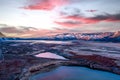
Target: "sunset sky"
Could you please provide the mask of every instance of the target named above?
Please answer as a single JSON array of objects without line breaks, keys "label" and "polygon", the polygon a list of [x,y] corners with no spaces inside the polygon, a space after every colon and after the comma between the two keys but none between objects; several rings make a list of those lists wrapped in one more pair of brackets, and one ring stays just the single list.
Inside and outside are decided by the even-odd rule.
[{"label": "sunset sky", "polygon": [[1,32],[8,36],[19,37],[36,37],[53,35],[61,33],[70,33],[77,32],[81,33],[88,32],[88,33],[95,32],[111,32],[120,30],[120,0],[0,0],[0,32]]}]

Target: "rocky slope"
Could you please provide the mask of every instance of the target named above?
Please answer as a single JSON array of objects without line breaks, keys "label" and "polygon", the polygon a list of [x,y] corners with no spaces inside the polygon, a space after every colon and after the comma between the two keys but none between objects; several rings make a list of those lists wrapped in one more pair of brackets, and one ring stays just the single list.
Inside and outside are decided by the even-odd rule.
[{"label": "rocky slope", "polygon": [[5,37],[5,35],[4,34],[0,32],[0,37]]},{"label": "rocky slope", "polygon": [[120,37],[120,31],[116,31],[118,32],[115,32],[113,36],[111,36],[112,38],[119,37]]}]

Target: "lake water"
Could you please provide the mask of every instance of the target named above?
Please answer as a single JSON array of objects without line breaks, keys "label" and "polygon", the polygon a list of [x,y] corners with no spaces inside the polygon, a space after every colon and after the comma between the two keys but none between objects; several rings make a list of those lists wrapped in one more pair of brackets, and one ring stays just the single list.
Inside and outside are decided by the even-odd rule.
[{"label": "lake water", "polygon": [[71,41],[57,41],[53,40],[55,41],[49,40],[6,40],[4,41],[15,42],[24,42],[37,43],[42,43],[55,44],[71,44]]},{"label": "lake water", "polygon": [[49,52],[44,52],[46,53],[41,53],[34,56],[38,57],[49,58],[56,59],[60,59],[67,60],[67,59],[63,57],[53,53]]},{"label": "lake water", "polygon": [[63,66],[59,67],[49,72],[46,72],[38,74],[31,76],[29,80],[120,80],[120,75],[115,74],[108,72],[96,70],[94,70],[87,68],[83,67],[69,66]]}]

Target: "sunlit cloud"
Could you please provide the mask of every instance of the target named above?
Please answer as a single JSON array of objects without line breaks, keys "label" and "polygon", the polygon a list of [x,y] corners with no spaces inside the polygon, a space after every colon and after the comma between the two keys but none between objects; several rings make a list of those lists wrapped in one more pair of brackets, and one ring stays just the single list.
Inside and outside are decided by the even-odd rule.
[{"label": "sunlit cloud", "polygon": [[[46,11],[52,10],[57,7],[59,7],[64,5],[68,3],[68,0],[34,0],[34,3],[32,4],[27,5],[21,8],[24,8],[22,9],[35,10],[48,10]],[[37,1],[37,2],[36,3],[36,1]]]},{"label": "sunlit cloud", "polygon": [[[55,22],[60,25],[65,25],[65,23],[67,27],[68,26],[72,25],[74,26],[72,27],[77,26],[72,24],[95,24],[101,22],[116,22],[120,21],[120,13],[115,14],[111,14],[107,13],[107,14],[100,15],[96,15],[92,17],[88,17],[81,15],[73,15],[75,14],[68,16],[70,15],[68,15],[64,17],[65,16],[61,17],[66,20],[68,20],[67,22]],[[68,22],[70,21],[69,20],[73,21],[75,22]],[[66,15],[66,14],[65,13],[65,15]],[[79,22],[80,23],[78,23],[78,22]]]}]

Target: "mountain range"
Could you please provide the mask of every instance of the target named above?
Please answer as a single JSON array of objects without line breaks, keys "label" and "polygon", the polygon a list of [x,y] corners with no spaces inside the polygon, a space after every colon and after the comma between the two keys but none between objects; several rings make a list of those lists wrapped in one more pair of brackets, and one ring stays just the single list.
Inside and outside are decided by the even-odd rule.
[{"label": "mountain range", "polygon": [[93,41],[97,41],[112,42],[120,42],[120,31],[115,31],[117,32],[106,32],[92,33],[67,33],[59,34],[51,36],[40,37],[34,38],[1,38],[0,40],[60,40],[64,41],[69,40],[78,40]]},{"label": "mountain range", "polygon": [[44,40],[79,40],[92,41],[99,41],[112,42],[120,42],[120,31],[116,31],[118,32],[107,32],[93,33],[68,33],[58,34],[53,36],[43,37]]}]

